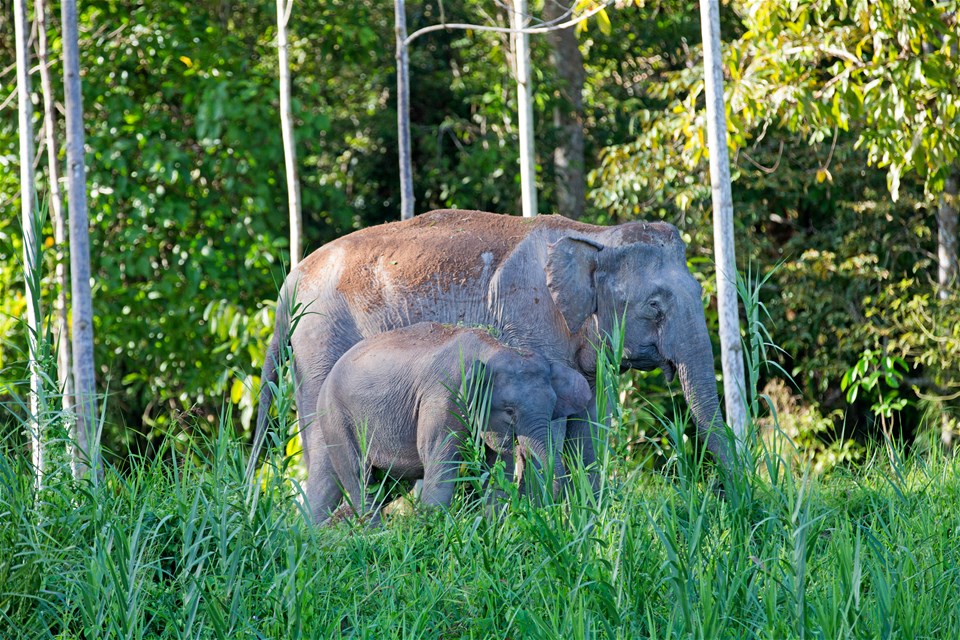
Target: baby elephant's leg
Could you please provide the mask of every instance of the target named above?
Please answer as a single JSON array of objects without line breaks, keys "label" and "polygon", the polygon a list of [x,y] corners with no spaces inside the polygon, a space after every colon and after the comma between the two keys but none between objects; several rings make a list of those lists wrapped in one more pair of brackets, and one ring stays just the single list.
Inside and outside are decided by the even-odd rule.
[{"label": "baby elephant's leg", "polygon": [[[338,488],[346,498],[353,511],[359,514],[365,513],[368,502],[365,489],[370,476],[369,466],[366,460],[362,458],[354,428],[349,419],[342,414],[332,412],[325,418],[324,429],[325,448],[323,448],[325,456],[335,473],[335,481]],[[316,452],[314,457],[319,457]]]},{"label": "baby elephant's leg", "polygon": [[373,475],[367,460],[363,459],[353,444],[348,442],[343,444],[339,451],[331,447],[326,448],[333,462],[341,491],[347,496],[349,505],[355,514],[368,516],[368,523],[372,526],[378,526],[381,521],[380,511],[384,502],[383,488],[372,485]]},{"label": "baby elephant's leg", "polygon": [[449,507],[451,505],[457,477],[461,460],[458,441],[454,434],[449,434],[440,441],[429,443],[421,448],[421,458],[424,462],[424,475],[421,496],[421,501],[425,504]]}]

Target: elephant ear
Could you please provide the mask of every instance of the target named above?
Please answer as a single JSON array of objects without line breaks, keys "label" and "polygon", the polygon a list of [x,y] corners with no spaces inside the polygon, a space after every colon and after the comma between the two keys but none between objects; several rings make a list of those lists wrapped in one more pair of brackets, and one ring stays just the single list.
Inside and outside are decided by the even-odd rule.
[{"label": "elephant ear", "polygon": [[551,419],[557,419],[580,413],[586,410],[594,396],[586,379],[578,372],[571,368],[559,363],[552,363],[551,368],[551,382],[557,397],[554,413]]},{"label": "elephant ear", "polygon": [[549,245],[546,266],[546,283],[551,296],[564,318],[571,334],[576,333],[588,317],[597,311],[595,274],[602,245],[583,239],[565,237]]}]

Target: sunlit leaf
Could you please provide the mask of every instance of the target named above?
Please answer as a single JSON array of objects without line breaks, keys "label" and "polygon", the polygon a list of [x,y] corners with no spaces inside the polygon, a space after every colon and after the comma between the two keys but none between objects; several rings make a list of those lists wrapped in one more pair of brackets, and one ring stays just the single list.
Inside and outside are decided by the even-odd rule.
[{"label": "sunlit leaf", "polygon": [[230,393],[231,402],[238,405],[245,392],[245,387],[243,383],[240,379],[235,378],[231,386]]},{"label": "sunlit leaf", "polygon": [[611,23],[609,18],[605,9],[599,11],[596,15],[601,33],[605,35],[609,35],[611,33],[612,29]]}]

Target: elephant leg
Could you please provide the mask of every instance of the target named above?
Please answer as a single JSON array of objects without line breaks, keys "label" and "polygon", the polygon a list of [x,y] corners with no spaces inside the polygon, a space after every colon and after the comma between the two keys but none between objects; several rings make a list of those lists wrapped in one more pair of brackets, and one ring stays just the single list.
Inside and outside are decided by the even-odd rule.
[{"label": "elephant leg", "polygon": [[336,473],[325,448],[317,448],[314,452],[309,469],[306,485],[306,495],[313,522],[317,524],[323,523],[329,518],[341,501],[343,496]]},{"label": "elephant leg", "polygon": [[340,491],[347,496],[349,504],[355,514],[368,516],[368,526],[375,527],[381,523],[381,511],[386,497],[382,487],[378,490],[370,485],[374,480],[371,468],[366,460],[361,459],[358,450],[349,444],[345,444],[340,451],[334,452],[334,447],[328,446],[326,450],[333,461]]},{"label": "elephant leg", "polygon": [[311,466],[311,453],[322,447],[322,434],[313,432],[320,430],[311,428],[315,420],[317,400],[319,396],[322,384],[329,370],[321,372],[317,375],[311,376],[299,366],[295,359],[292,370],[297,413],[297,421],[301,445],[301,453],[303,466],[310,474]]},{"label": "elephant leg", "polygon": [[323,435],[312,433],[320,430],[317,424],[316,402],[324,382],[335,364],[348,349],[363,339],[352,320],[337,313],[331,314],[319,314],[308,304],[300,310],[299,324],[290,339],[294,355],[292,364],[295,395],[302,448],[302,457],[304,468],[309,469],[312,452],[322,446]]},{"label": "elephant leg", "polygon": [[352,423],[342,414],[334,411],[319,420],[323,423],[314,425],[316,433],[310,434],[315,443],[319,436],[323,434],[323,454],[334,471],[338,488],[347,499],[351,508],[358,514],[365,513],[368,504],[366,488],[371,476],[368,462],[362,459]]},{"label": "elephant leg", "polygon": [[451,505],[455,488],[455,481],[458,475],[461,457],[454,438],[450,438],[447,442],[421,454],[424,461],[424,474],[421,501],[427,505],[448,507]]},{"label": "elephant leg", "polygon": [[[487,468],[491,469],[501,459],[504,463],[504,478],[507,483],[513,483],[515,479],[515,472],[517,456],[516,450],[512,448],[501,452],[487,446],[485,455]],[[500,487],[492,485],[491,480],[492,476],[489,476],[483,488],[486,499],[486,506],[488,513],[492,513],[491,509],[499,505],[505,505],[508,500],[508,494]]]},{"label": "elephant leg", "polygon": [[361,467],[359,456],[354,453],[346,454],[341,452],[331,457],[342,460],[340,464],[335,463],[337,470],[337,477],[341,490],[346,497],[351,508],[358,514],[365,513],[367,504],[366,488],[370,475],[367,469]]}]

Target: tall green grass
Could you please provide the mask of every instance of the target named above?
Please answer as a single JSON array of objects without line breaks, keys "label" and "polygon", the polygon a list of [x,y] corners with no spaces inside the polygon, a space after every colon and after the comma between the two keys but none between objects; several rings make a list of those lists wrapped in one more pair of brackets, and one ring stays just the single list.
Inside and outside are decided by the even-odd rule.
[{"label": "tall green grass", "polygon": [[543,505],[513,495],[507,508],[493,517],[474,500],[459,499],[452,510],[419,510],[412,516],[395,516],[376,532],[349,522],[321,529],[306,524],[295,485],[276,475],[255,505],[246,499],[245,452],[224,416],[219,437],[175,456],[173,447],[151,461],[133,460],[128,475],[107,468],[102,482],[61,484],[55,501],[36,502],[27,456],[5,449],[0,457],[0,638],[223,638],[434,637],[653,638],[945,638],[960,637],[960,549],[960,467],[945,459],[905,461],[896,473],[881,450],[861,470],[839,470],[826,479],[785,472],[777,482],[753,479],[748,499],[720,498],[698,464],[678,465],[673,476],[636,472],[613,464],[607,468],[606,498],[598,500],[583,479],[572,481],[567,498]]},{"label": "tall green grass", "polygon": [[[413,515],[391,517],[377,531],[350,520],[326,529],[308,525],[298,484],[289,472],[290,458],[274,455],[266,462],[276,468],[253,494],[243,475],[248,451],[235,434],[231,412],[223,413],[215,439],[186,441],[173,435],[153,459],[131,456],[126,473],[107,466],[101,482],[75,481],[67,474],[36,496],[30,458],[11,437],[0,442],[0,638],[659,638],[958,638],[960,629],[960,462],[935,456],[906,458],[901,451],[874,450],[863,465],[816,477],[766,440],[748,441],[742,469],[726,482],[722,497],[701,449],[683,446],[685,415],[660,416],[674,443],[665,472],[651,474],[609,455],[606,430],[599,429],[599,483],[593,484],[586,470],[573,464],[563,497],[505,492],[506,508],[492,512],[469,494],[482,485],[464,481],[451,510],[416,509]],[[619,420],[616,368],[601,365],[600,392],[614,428]]]}]

